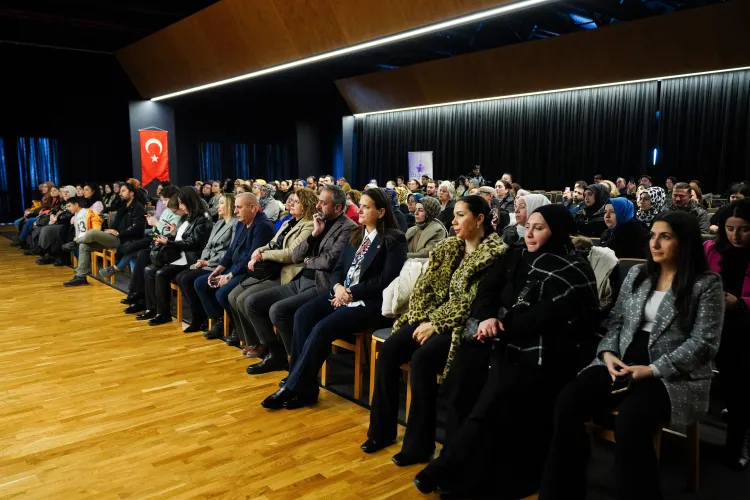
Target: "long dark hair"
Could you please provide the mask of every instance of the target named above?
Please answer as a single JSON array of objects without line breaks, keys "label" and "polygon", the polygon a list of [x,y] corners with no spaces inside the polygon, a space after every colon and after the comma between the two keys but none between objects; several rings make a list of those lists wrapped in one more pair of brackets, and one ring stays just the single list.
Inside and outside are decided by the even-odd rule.
[{"label": "long dark hair", "polygon": [[[677,267],[671,288],[674,295],[677,311],[682,319],[689,320],[685,316],[690,304],[692,287],[698,278],[709,269],[703,248],[700,228],[697,218],[690,213],[679,211],[659,213],[653,220],[652,225],[660,221],[668,224],[677,241]],[[661,271],[661,266],[653,261],[652,255],[649,250],[647,257],[647,264],[643,266],[633,282],[633,294],[644,281],[649,280],[653,289],[656,285]]]},{"label": "long dark hair", "polygon": [[86,182],[83,187],[84,188],[88,186],[93,193],[91,197],[87,199],[89,203],[89,205],[93,205],[96,201],[101,201],[101,193],[100,195],[98,184],[89,182]]},{"label": "long dark hair", "polygon": [[195,220],[198,217],[205,217],[202,200],[198,193],[190,186],[179,188],[178,195],[179,201],[186,206],[187,212],[187,220],[191,222]]},{"label": "long dark hair", "polygon": [[744,199],[736,200],[721,209],[719,213],[719,218],[718,229],[715,241],[715,250],[722,256],[722,260],[727,250],[732,247],[727,237],[725,226],[728,219],[732,217],[736,217],[744,220],[750,223],[750,199],[746,198]]},{"label": "long dark hair", "polygon": [[[372,199],[377,210],[385,209],[385,213],[383,217],[379,218],[377,225],[378,234],[382,236],[387,245],[392,242],[396,232],[400,232],[394,214],[392,205],[389,196],[383,188],[369,188],[362,192],[362,196],[366,195]],[[360,227],[351,231],[350,241],[350,245],[355,248],[359,247],[364,237],[365,228],[364,223],[360,223]]]},{"label": "long dark hair", "polygon": [[[465,203],[474,216],[478,217],[480,214],[484,216],[483,225],[484,234],[482,239],[488,237],[493,231],[491,223],[492,216],[491,215],[491,209],[487,201],[479,195],[468,195],[457,200],[456,203],[460,202]],[[450,231],[450,227],[445,229]]]}]

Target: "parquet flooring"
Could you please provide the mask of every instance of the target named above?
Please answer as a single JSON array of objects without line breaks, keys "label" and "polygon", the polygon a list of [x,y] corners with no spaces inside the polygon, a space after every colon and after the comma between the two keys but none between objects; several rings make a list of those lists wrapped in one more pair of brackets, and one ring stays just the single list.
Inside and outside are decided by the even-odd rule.
[{"label": "parquet flooring", "polygon": [[368,427],[368,411],[324,390],[317,406],[301,410],[270,412],[259,406],[262,399],[276,389],[281,373],[250,377],[244,373],[249,361],[219,341],[205,341],[200,334],[183,334],[178,323],[151,328],[122,313],[121,292],[88,278],[92,286],[67,289],[60,284],[71,276],[71,269],[35,265],[33,257],[24,257],[0,237],[0,430],[0,498],[59,499],[97,498],[148,499],[170,498],[349,499],[424,498],[410,483],[419,466],[401,469],[392,464],[389,457],[400,449],[400,444],[372,456],[359,451]]}]

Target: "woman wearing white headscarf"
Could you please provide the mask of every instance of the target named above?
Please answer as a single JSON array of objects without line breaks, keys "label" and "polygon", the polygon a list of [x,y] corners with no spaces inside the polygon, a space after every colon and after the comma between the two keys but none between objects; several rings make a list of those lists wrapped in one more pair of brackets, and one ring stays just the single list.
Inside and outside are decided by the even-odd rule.
[{"label": "woman wearing white headscarf", "polygon": [[528,216],[540,207],[550,204],[549,198],[541,194],[528,194],[521,197],[516,197],[515,202],[515,225],[512,224],[503,230],[503,242],[509,245],[519,244],[523,244],[525,233],[526,231],[525,226]]}]

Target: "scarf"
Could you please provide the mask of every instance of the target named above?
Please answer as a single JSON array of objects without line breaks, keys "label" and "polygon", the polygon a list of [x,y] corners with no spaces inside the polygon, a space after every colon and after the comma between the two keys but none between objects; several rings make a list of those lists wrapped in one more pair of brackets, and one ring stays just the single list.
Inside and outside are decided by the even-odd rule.
[{"label": "scarf", "polygon": [[564,255],[570,253],[573,249],[571,235],[576,233],[577,229],[575,221],[568,209],[561,205],[555,204],[546,204],[536,209],[535,212],[540,214],[544,219],[552,234],[543,247],[533,254],[537,255],[549,252]]},{"label": "scarf", "polygon": [[610,192],[606,184],[591,184],[586,187],[586,191],[592,191],[595,196],[595,202],[591,207],[585,206],[583,209],[587,217],[592,217],[603,207],[610,197]]},{"label": "scarf", "polygon": [[441,205],[435,198],[426,197],[416,202],[422,205],[426,212],[424,222],[420,223],[416,223],[416,225],[420,230],[424,230],[440,213]]},{"label": "scarf", "polygon": [[273,201],[273,197],[272,197],[274,190],[270,184],[259,184],[258,186],[261,194],[261,198],[258,201],[261,210],[265,210],[266,207]]},{"label": "scarf", "polygon": [[[541,194],[529,194],[517,199],[516,203],[522,198],[525,202],[526,206],[527,220],[534,211],[543,206],[551,204],[550,203],[549,199],[545,196]],[[517,223],[516,230],[520,239],[524,239],[526,232],[525,227]]]},{"label": "scarf", "polygon": [[398,208],[399,206],[398,194],[397,193],[394,189],[390,188],[386,188],[385,190],[390,200],[391,204],[394,208]]},{"label": "scarf", "polygon": [[616,198],[608,200],[607,205],[612,205],[614,209],[616,217],[616,225],[611,230],[615,230],[623,224],[631,220],[634,215],[634,208],[632,203],[625,198]]},{"label": "scarf", "polygon": [[420,203],[420,199],[421,201],[424,197],[424,195],[420,193],[410,193],[408,199],[414,198],[415,203]]},{"label": "scarf", "polygon": [[652,221],[659,212],[661,212],[666,202],[666,195],[664,189],[658,186],[648,188],[640,194],[642,196],[644,192],[649,194],[652,204],[650,209],[643,211],[639,208],[636,218],[643,223],[648,223]]}]

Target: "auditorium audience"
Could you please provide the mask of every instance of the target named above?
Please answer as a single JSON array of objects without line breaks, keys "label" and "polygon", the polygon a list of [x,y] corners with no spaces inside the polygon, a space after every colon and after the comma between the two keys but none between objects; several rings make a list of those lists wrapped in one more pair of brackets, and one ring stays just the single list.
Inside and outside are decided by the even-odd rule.
[{"label": "auditorium audience", "polygon": [[[594,275],[589,263],[574,252],[570,237],[577,229],[572,215],[562,205],[543,205],[531,213],[526,222],[525,249],[509,250],[508,261],[496,261],[483,278],[476,300],[486,305],[477,319],[486,318],[478,324],[475,334],[467,340],[459,331],[455,333],[451,350],[457,354],[445,367],[445,385],[454,384],[453,394],[465,388],[477,396],[475,402],[463,395],[459,398],[457,414],[466,416],[446,441],[440,455],[415,477],[414,483],[422,493],[431,493],[439,487],[459,498],[523,498],[537,491],[552,430],[552,421],[549,417],[559,390],[577,374],[581,357],[579,346],[589,341],[599,306]],[[467,349],[470,355],[460,356],[460,352]]]},{"label": "auditorium audience", "polygon": [[41,201],[34,200],[32,206],[24,212],[24,216],[16,220],[13,224],[17,227],[18,234],[12,241],[11,246],[23,248],[27,247],[25,240],[31,232],[34,223],[37,219],[37,216],[41,210],[52,208],[52,197],[49,191],[54,187],[54,183],[50,182],[45,182],[39,185],[39,191],[41,194]]},{"label": "auditorium audience", "polygon": [[672,193],[672,202],[667,202],[662,211],[662,212],[681,211],[688,213],[695,217],[698,221],[701,233],[706,234],[710,233],[710,225],[708,213],[702,206],[692,199],[692,189],[688,183],[683,182],[679,182],[674,185]]},{"label": "auditorium audience", "polygon": [[718,349],[723,316],[724,300],[720,276],[709,271],[701,243],[701,234],[697,219],[684,211],[662,212],[653,220],[648,261],[631,269],[622,286],[615,308],[609,316],[606,335],[599,345],[595,360],[560,393],[555,409],[555,434],[544,471],[540,499],[586,498],[586,461],[590,452],[584,424],[594,416],[617,408],[615,422],[615,469],[617,496],[624,499],[661,498],[657,455],[653,443],[654,433],[667,423],[679,430],[707,412],[713,359]]},{"label": "auditorium audience", "polygon": [[524,238],[526,231],[527,216],[540,207],[551,203],[544,195],[538,194],[527,194],[520,197],[515,197],[515,223],[508,226],[502,232],[502,238],[504,243],[508,245],[524,245]]},{"label": "auditorium audience", "polygon": [[381,315],[383,289],[398,276],[406,259],[407,247],[404,234],[398,230],[391,203],[382,189],[367,189],[363,193],[360,203],[360,226],[352,231],[332,272],[330,289],[319,294],[300,308],[295,314],[289,375],[283,387],[262,402],[262,406],[268,409],[294,409],[313,404],[317,401],[319,390],[317,377],[320,369],[327,357],[331,344],[335,339],[349,338],[364,327],[376,329],[388,320]]},{"label": "auditorium audience", "polygon": [[214,225],[207,242],[199,258],[188,270],[184,270],[176,276],[175,281],[181,290],[184,298],[190,307],[192,314],[191,322],[184,332],[189,333],[200,331],[207,318],[194,285],[196,279],[203,275],[210,274],[221,262],[235,235],[238,222],[234,214],[235,212],[234,195],[230,193],[225,193],[219,203],[217,212],[219,219]]},{"label": "auditorium audience", "polygon": [[[456,194],[452,183],[446,181],[441,183],[437,193],[437,198],[440,204],[440,212],[438,218],[444,227],[448,228],[452,226],[452,222],[454,215],[454,209],[456,201]],[[428,183],[428,189],[427,196],[431,196],[430,191],[430,185],[434,186],[434,182]]]},{"label": "auditorium audience", "polygon": [[[313,219],[314,224],[312,234],[292,250],[292,263],[305,265],[290,283],[253,294],[245,301],[245,308],[255,333],[262,345],[266,346],[267,353],[260,363],[247,367],[247,374],[256,374],[282,370],[287,367],[287,353],[291,353],[293,349],[292,339],[295,314],[301,306],[323,293],[328,293],[331,287],[331,274],[356,224],[344,214],[345,206],[345,195],[339,186],[326,186],[321,190]],[[279,334],[277,339],[274,326]]]},{"label": "auditorium audience", "polygon": [[68,241],[70,233],[72,229],[71,221],[73,214],[67,209],[67,201],[71,198],[76,196],[76,191],[74,186],[65,186],[59,189],[64,202],[56,210],[50,213],[48,223],[40,228],[36,254],[42,257],[36,261],[40,265],[54,264],[58,267],[64,265],[61,252],[62,246]]},{"label": "auditorium audience", "polygon": [[511,191],[512,187],[508,181],[501,179],[495,183],[496,194],[499,204],[499,208],[509,213],[515,210],[514,199]]},{"label": "auditorium audience", "polygon": [[642,259],[646,257],[646,250],[649,237],[646,229],[634,216],[634,208],[632,203],[624,197],[609,199],[605,205],[604,220],[608,229],[601,234],[600,241],[600,246],[612,249],[615,253],[618,259],[629,258]]},{"label": "auditorium audience", "polygon": [[203,210],[200,196],[190,187],[183,187],[178,192],[179,213],[183,215],[177,224],[177,230],[174,238],[161,234],[154,237],[153,247],[150,253],[151,263],[145,269],[145,301],[146,309],[135,319],[148,321],[149,326],[161,325],[172,321],[171,310],[171,282],[181,272],[197,262],[201,252],[206,245],[213,228],[213,223]]},{"label": "auditorium audience", "polygon": [[228,297],[232,290],[244,279],[248,269],[248,263],[253,252],[258,248],[268,243],[274,235],[274,225],[261,210],[255,195],[251,193],[244,193],[237,196],[235,202],[235,212],[238,222],[235,229],[235,235],[230,246],[218,265],[208,276],[202,275],[195,279],[194,286],[207,318],[213,322],[212,328],[203,335],[208,339],[217,339],[224,336],[224,325],[223,316],[224,312],[230,313]]},{"label": "auditorium audience", "polygon": [[575,214],[575,218],[578,234],[591,237],[600,237],[607,227],[604,221],[604,211],[605,205],[610,196],[610,191],[606,184],[591,184],[587,186],[584,195],[584,206]]},{"label": "auditorium audience", "polygon": [[664,189],[657,186],[643,189],[639,194],[638,199],[638,210],[636,214],[636,219],[643,224],[645,228],[650,228],[652,220],[663,210],[666,201],[666,197]]},{"label": "auditorium audience", "polygon": [[575,216],[585,205],[585,192],[587,185],[584,181],[580,180],[576,182],[572,191],[567,191],[563,192],[563,206],[569,209],[570,213]]},{"label": "auditorium audience", "polygon": [[407,251],[407,258],[427,258],[438,243],[447,237],[447,233],[446,229],[437,217],[440,212],[440,203],[433,198],[425,197],[415,204],[415,210],[414,215],[415,225],[406,231]]},{"label": "auditorium audience", "polygon": [[725,313],[719,352],[716,359],[720,377],[723,397],[727,408],[727,430],[724,463],[734,470],[746,470],[750,457],[750,399],[747,395],[747,388],[750,381],[747,370],[750,353],[750,253],[750,200],[742,199],[731,203],[721,211],[716,239],[704,242],[704,249],[710,270],[720,275],[724,286]]},{"label": "auditorium audience", "polygon": [[677,182],[677,178],[671,176],[666,178],[665,185],[665,191],[667,195],[671,196],[674,186]]},{"label": "auditorium audience", "polygon": [[212,191],[213,180],[208,180],[203,183],[201,187],[201,197],[206,203],[210,205],[211,200],[213,196]]},{"label": "auditorium audience", "polygon": [[[397,433],[400,366],[410,361],[410,381],[412,392],[409,420],[401,451],[392,460],[400,467],[428,461],[434,454],[438,384],[435,377],[444,371],[452,343],[461,335],[468,316],[468,310],[476,295],[478,285],[488,269],[507,249],[489,223],[491,212],[487,202],[478,196],[466,196],[455,204],[453,226],[456,236],[439,243],[431,254],[427,271],[418,279],[409,302],[408,312],[400,317],[393,326],[393,334],[383,343],[378,356],[368,438],[361,448],[366,453],[373,453],[394,443]],[[421,203],[435,202],[429,198],[424,198]]]},{"label": "auditorium audience", "polygon": [[290,208],[291,218],[283,224],[274,237],[269,243],[255,250],[248,264],[248,275],[229,295],[229,302],[234,327],[230,336],[224,339],[229,345],[238,344],[241,339],[246,344],[243,353],[249,357],[264,357],[267,353],[267,347],[261,344],[255,333],[249,316],[245,307],[246,300],[252,295],[261,291],[291,282],[304,266],[292,262],[292,251],[311,235],[313,230],[313,215],[316,209],[317,197],[311,189],[301,189],[287,198]]}]

